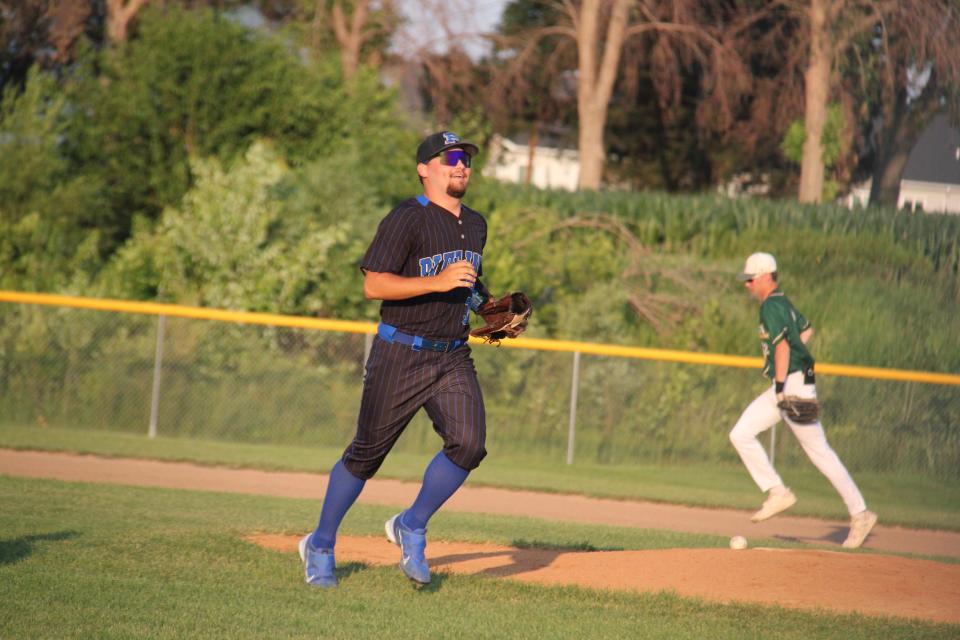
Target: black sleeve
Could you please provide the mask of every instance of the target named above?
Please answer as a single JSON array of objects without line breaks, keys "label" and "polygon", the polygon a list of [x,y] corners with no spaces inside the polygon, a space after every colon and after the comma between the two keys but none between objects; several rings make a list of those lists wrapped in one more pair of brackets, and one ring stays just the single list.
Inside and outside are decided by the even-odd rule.
[{"label": "black sleeve", "polygon": [[475,288],[478,293],[485,298],[488,299],[492,297],[492,295],[483,282],[479,278],[476,280],[476,284]]},{"label": "black sleeve", "polygon": [[[483,255],[487,238],[487,227],[486,220],[480,215],[480,219],[482,223],[481,242],[480,240],[481,248],[481,255]],[[483,261],[481,257],[480,265],[477,273],[478,277],[483,275]],[[488,296],[490,291],[487,291]]]},{"label": "black sleeve", "polygon": [[362,271],[382,272],[400,274],[411,252],[416,247],[417,235],[416,213],[410,207],[400,206],[389,213],[379,224],[374,238],[367,250],[360,265]]}]

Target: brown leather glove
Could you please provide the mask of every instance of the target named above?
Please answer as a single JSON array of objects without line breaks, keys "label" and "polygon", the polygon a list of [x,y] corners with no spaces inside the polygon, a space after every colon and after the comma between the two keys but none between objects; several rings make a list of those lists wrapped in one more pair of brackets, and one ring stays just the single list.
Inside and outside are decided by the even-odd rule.
[{"label": "brown leather glove", "polygon": [[784,416],[792,422],[799,424],[809,424],[819,421],[820,407],[816,399],[810,398],[801,398],[793,396],[787,396],[776,404],[783,412]]},{"label": "brown leather glove", "polygon": [[470,332],[471,336],[480,338],[487,342],[498,343],[505,338],[516,338],[525,330],[533,310],[532,304],[527,296],[521,292],[512,292],[496,300],[490,300],[476,312],[485,320],[485,325]]}]

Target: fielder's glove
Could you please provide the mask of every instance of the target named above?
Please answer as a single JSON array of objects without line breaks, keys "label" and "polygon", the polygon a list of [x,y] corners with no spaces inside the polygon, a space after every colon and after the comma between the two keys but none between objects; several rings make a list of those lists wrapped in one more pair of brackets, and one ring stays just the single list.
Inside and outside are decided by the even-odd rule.
[{"label": "fielder's glove", "polygon": [[480,338],[487,342],[498,343],[505,338],[516,338],[525,330],[533,310],[532,304],[526,295],[521,292],[513,292],[505,295],[497,300],[490,299],[475,311],[485,320],[485,326],[477,328],[470,332],[471,336]]},{"label": "fielder's glove", "polygon": [[808,398],[801,398],[793,396],[786,396],[776,404],[783,412],[785,417],[797,424],[809,424],[819,421],[820,407],[816,399]]}]

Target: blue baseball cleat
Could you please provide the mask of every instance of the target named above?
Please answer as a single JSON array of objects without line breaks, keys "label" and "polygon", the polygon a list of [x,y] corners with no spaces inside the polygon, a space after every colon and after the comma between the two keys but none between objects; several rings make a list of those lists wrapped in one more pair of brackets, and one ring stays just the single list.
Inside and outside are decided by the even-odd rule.
[{"label": "blue baseball cleat", "polygon": [[426,530],[410,530],[401,523],[402,511],[388,520],[385,524],[385,529],[387,537],[391,542],[398,545],[401,550],[401,556],[400,567],[409,579],[417,583],[423,585],[429,584],[431,580],[430,570],[425,558]]},{"label": "blue baseball cleat", "polygon": [[335,558],[333,549],[316,549],[310,542],[311,533],[299,541],[299,554],[305,568],[305,583],[322,588],[333,588],[338,586],[338,581],[335,574]]}]

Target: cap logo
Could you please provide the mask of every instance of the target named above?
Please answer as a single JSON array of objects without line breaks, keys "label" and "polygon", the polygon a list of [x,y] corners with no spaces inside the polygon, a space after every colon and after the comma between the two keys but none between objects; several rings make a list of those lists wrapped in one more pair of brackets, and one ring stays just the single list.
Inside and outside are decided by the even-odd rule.
[{"label": "cap logo", "polygon": [[443,132],[442,134],[444,142],[444,145],[455,144],[460,142],[460,138],[455,134],[451,132]]}]

